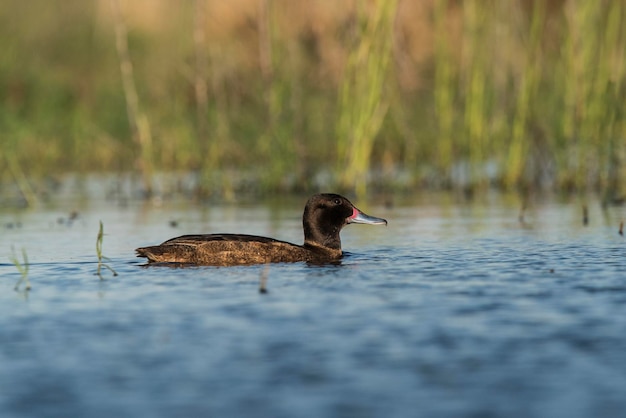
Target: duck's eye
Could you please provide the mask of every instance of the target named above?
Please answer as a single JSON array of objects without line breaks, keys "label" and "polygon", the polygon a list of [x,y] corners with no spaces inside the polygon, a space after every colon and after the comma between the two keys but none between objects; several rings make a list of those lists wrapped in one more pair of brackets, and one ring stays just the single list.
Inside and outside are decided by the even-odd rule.
[{"label": "duck's eye", "polygon": [[342,202],[341,201],[339,198],[335,198],[333,201],[334,204],[337,205],[341,205]]}]

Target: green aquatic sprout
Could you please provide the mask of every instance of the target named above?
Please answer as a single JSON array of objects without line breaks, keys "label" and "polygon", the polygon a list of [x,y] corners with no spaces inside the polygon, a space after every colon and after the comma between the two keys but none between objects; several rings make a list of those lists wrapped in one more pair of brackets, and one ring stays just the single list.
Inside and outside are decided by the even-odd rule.
[{"label": "green aquatic sprout", "polygon": [[20,262],[15,252],[15,247],[11,246],[12,252],[10,259],[17,269],[21,275],[20,279],[19,279],[14,288],[14,290],[18,291],[21,284],[23,281],[25,284],[25,290],[28,291],[31,289],[30,279],[28,278],[29,264],[28,258],[26,250],[22,247],[22,252],[23,262]]},{"label": "green aquatic sprout", "polygon": [[101,270],[103,266],[112,272],[113,276],[117,276],[118,274],[114,269],[107,264],[102,261],[104,260],[111,261],[108,257],[103,256],[102,252],[103,232],[103,225],[102,221],[99,221],[99,231],[97,236],[96,247],[96,251],[98,259],[98,263],[96,275],[98,275],[101,280],[105,279],[102,277]]}]

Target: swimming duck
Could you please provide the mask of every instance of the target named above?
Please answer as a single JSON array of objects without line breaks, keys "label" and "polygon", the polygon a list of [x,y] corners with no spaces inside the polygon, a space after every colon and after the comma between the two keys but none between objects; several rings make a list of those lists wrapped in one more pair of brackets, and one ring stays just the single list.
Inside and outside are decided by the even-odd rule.
[{"label": "swimming duck", "polygon": [[137,257],[146,257],[148,262],[167,263],[186,263],[200,265],[224,266],[303,261],[314,263],[325,263],[339,260],[342,256],[341,242],[339,234],[342,228],[348,224],[355,223],[378,225],[387,225],[387,220],[367,215],[358,209],[346,198],[337,194],[316,194],[307,201],[303,215],[304,245],[298,245],[266,237],[238,234],[228,234],[186,235],[168,240],[159,245],[136,248]]}]

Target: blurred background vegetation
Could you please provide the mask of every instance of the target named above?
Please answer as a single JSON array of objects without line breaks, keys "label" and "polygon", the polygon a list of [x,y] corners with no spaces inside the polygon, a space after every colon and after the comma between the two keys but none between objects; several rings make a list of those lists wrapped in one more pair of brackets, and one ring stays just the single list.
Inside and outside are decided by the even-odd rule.
[{"label": "blurred background vegetation", "polygon": [[197,173],[197,192],[208,195],[233,194],[246,187],[269,192],[302,191],[333,188],[361,193],[377,189],[410,191],[419,188],[455,188],[470,191],[492,188],[528,190],[591,191],[601,193],[610,202],[626,196],[626,2],[619,0],[194,0],[3,0],[0,4],[0,173],[4,184],[17,184],[25,194],[39,178],[89,172],[139,173],[149,194],[155,173]]}]

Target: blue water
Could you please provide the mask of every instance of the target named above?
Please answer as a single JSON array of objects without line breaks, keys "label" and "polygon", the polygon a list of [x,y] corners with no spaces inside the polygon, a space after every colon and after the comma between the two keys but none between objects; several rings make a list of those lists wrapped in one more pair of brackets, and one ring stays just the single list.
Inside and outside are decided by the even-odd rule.
[{"label": "blue water", "polygon": [[[534,202],[522,223],[518,222],[519,202],[496,197],[469,203],[445,199],[418,198],[386,207],[375,201],[355,204],[370,214],[387,218],[389,227],[350,225],[341,233],[347,255],[339,266],[272,265],[266,273],[268,294],[258,293],[265,267],[195,268],[142,267],[132,249],[186,233],[233,232],[260,234],[301,243],[301,198],[262,203],[212,204],[74,202],[27,211],[4,208],[0,215],[0,416],[5,417],[342,417],[626,417],[626,242],[616,231],[626,215],[625,208],[610,208],[605,212],[591,202],[589,226],[582,226],[580,202]],[[27,249],[31,291],[13,291],[20,274],[10,260],[11,246]],[[103,252],[119,276],[104,272],[102,281],[96,275],[95,242],[100,219],[104,224]],[[68,223],[69,211],[78,210],[78,218]]]}]

